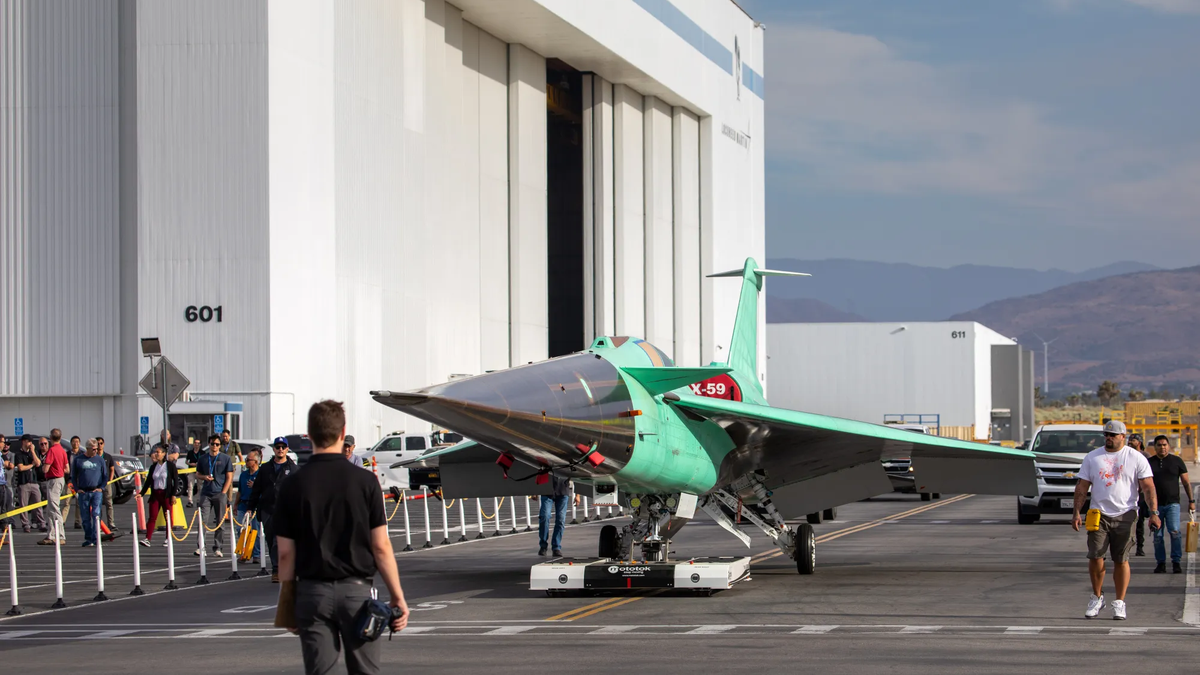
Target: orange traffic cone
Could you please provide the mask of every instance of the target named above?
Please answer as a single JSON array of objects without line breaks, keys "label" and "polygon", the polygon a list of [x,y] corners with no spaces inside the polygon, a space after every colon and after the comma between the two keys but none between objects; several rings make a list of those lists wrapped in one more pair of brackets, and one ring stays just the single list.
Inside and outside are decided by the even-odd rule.
[{"label": "orange traffic cone", "polygon": [[100,519],[100,526],[102,533],[102,540],[108,542],[122,535],[120,532],[115,533]]}]

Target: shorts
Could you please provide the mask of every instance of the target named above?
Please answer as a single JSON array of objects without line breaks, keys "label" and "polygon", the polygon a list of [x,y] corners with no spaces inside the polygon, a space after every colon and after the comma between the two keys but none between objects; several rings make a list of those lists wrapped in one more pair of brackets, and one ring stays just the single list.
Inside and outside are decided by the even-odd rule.
[{"label": "shorts", "polygon": [[1133,509],[1114,518],[1101,513],[1099,530],[1087,532],[1088,559],[1103,559],[1107,551],[1115,563],[1122,563],[1127,561],[1134,539],[1134,527],[1137,520],[1137,510]]}]

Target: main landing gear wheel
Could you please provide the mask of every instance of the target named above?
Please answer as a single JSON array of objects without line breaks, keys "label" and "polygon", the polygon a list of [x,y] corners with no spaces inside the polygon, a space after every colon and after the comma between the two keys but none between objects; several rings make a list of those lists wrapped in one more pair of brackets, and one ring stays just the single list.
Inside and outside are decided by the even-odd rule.
[{"label": "main landing gear wheel", "polygon": [[920,497],[921,501],[931,501],[932,495],[932,493],[920,493]]},{"label": "main landing gear wheel", "polygon": [[836,520],[837,516],[837,507],[826,509],[822,512],[823,520],[827,521],[831,521]]},{"label": "main landing gear wheel", "polygon": [[619,540],[617,527],[613,525],[606,525],[600,530],[599,540],[598,557],[613,559],[619,558]]},{"label": "main landing gear wheel", "polygon": [[941,493],[932,493],[932,499],[935,500],[940,500],[941,498]]},{"label": "main landing gear wheel", "polygon": [[794,554],[799,574],[804,575],[810,575],[814,573],[816,564],[816,551],[815,532],[813,527],[808,523],[799,525],[796,535],[796,546]]},{"label": "main landing gear wheel", "polygon": [[824,517],[824,512],[818,510],[818,512],[807,514],[806,519],[809,524],[821,524],[825,518]]}]

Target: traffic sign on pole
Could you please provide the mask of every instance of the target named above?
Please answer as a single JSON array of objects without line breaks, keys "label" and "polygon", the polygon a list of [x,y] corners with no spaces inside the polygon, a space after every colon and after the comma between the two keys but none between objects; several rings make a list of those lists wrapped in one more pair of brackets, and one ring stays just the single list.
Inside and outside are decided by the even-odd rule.
[{"label": "traffic sign on pole", "polygon": [[219,434],[224,431],[224,415],[214,415],[214,433]]},{"label": "traffic sign on pole", "polygon": [[14,418],[14,434],[19,436],[24,434],[24,423],[22,417]]},{"label": "traffic sign on pole", "polygon": [[150,433],[149,428],[149,416],[140,416],[140,434],[144,435],[148,435]]},{"label": "traffic sign on pole", "polygon": [[165,357],[160,357],[158,361],[142,379],[140,383],[141,388],[165,410],[180,398],[190,384],[190,380],[185,376]]}]

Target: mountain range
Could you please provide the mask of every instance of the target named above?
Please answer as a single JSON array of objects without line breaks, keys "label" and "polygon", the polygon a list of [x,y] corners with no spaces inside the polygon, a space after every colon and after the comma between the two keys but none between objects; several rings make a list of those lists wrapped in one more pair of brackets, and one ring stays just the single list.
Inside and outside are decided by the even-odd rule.
[{"label": "mountain range", "polygon": [[1141,386],[1170,385],[1176,394],[1200,383],[1200,266],[1175,270],[1136,273],[1071,284],[1037,294],[992,302],[975,310],[955,315],[950,319],[977,321],[1040,352],[1043,348],[1041,338],[1052,342],[1049,347],[1051,394],[1056,390],[1092,390],[1104,379]]},{"label": "mountain range", "polygon": [[[768,268],[812,273],[812,278],[772,277],[767,284],[769,322],[802,321],[849,321],[853,318],[803,318],[807,316],[858,317],[871,321],[940,321],[1003,299],[1037,294],[1062,286],[1120,275],[1158,269],[1153,266],[1137,262],[1121,262],[1080,272],[1053,269],[1044,271],[1016,268],[972,265],[938,268],[899,263],[889,263],[836,259],[818,261],[781,258],[767,260]],[[780,301],[803,299],[817,302],[793,303]]]}]

